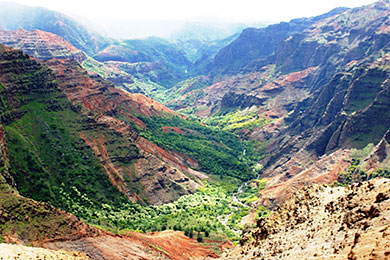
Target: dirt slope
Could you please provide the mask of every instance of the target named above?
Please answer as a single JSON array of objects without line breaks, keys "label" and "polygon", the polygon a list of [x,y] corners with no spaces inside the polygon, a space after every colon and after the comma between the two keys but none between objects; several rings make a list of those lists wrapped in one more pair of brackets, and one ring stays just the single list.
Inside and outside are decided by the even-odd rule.
[{"label": "dirt slope", "polygon": [[69,252],[61,250],[59,251],[55,251],[41,248],[29,247],[18,245],[4,244],[0,244],[0,258],[1,260],[5,259],[10,260],[34,260],[38,259],[55,260],[87,260],[91,259],[84,253],[74,252]]},{"label": "dirt slope", "polygon": [[216,258],[217,256],[210,251],[209,247],[201,246],[194,240],[184,236],[182,232],[168,231],[164,231],[147,234],[143,234],[132,232],[127,235],[119,236],[108,235],[97,237],[85,238],[72,241],[58,241],[45,244],[45,247],[52,249],[63,249],[73,251],[78,251],[87,253],[93,260],[102,260],[107,259],[111,260],[130,259],[157,260],[163,259],[180,260],[199,260],[207,257]]},{"label": "dirt slope", "polygon": [[240,259],[244,260],[251,259],[390,259],[390,179],[376,179],[368,182],[356,184],[350,186],[334,188],[316,185],[311,188],[305,188],[299,191],[288,201],[283,204],[280,209],[268,218],[259,220],[255,229],[244,235],[240,246],[223,259]]}]

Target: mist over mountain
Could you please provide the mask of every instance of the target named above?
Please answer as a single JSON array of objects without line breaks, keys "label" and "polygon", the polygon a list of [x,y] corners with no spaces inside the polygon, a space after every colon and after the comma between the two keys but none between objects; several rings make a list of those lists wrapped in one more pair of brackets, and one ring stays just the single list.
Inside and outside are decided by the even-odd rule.
[{"label": "mist over mountain", "polygon": [[[98,28],[88,29],[82,21],[49,9],[9,3],[0,3],[0,257],[23,257],[27,255],[57,259],[184,259],[336,259],[386,259],[390,253],[389,247],[390,150],[390,1],[382,0],[365,6],[350,8],[338,7],[319,15],[270,24],[244,24],[232,22],[172,22],[169,28],[163,23],[151,27],[171,34],[163,37],[126,38],[132,26],[146,30],[147,23],[128,24],[124,19],[110,35]],[[12,247],[4,243],[20,245]]]}]

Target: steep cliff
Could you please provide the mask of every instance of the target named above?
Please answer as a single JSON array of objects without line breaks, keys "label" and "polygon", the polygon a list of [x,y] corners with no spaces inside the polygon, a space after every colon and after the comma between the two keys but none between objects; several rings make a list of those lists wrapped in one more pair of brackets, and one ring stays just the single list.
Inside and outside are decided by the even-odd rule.
[{"label": "steep cliff", "polygon": [[[267,150],[270,156],[263,161],[265,168],[263,176],[273,178],[270,184],[280,183],[287,178],[298,176],[313,166],[312,162],[319,160],[333,160],[331,155],[342,150],[355,149],[362,149],[370,144],[378,144],[389,129],[390,121],[386,112],[389,108],[389,69],[388,65],[389,59],[388,51],[385,47],[382,52],[374,54],[363,60],[349,63],[343,72],[335,74],[329,83],[315,91],[306,99],[297,104],[293,112],[285,120],[284,126],[270,144]],[[348,161],[348,151],[342,156]],[[386,168],[390,166],[381,164]]]},{"label": "steep cliff", "polygon": [[245,69],[248,65],[252,66],[258,62],[263,63],[263,66],[272,63],[273,58],[269,59],[267,58],[277,50],[279,44],[291,36],[302,32],[313,24],[321,20],[348,10],[345,8],[337,8],[327,13],[319,16],[308,18],[294,19],[289,22],[283,22],[278,24],[270,25],[264,28],[248,28],[243,31],[238,38],[218,52],[211,63],[205,66],[203,73],[210,73],[213,75],[218,77],[219,74],[226,74],[233,75]]}]

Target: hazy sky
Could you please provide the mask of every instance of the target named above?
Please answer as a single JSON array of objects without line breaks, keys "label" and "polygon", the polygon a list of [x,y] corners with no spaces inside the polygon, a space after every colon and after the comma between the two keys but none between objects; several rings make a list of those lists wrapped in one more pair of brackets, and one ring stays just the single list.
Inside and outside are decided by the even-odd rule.
[{"label": "hazy sky", "polygon": [[[117,0],[66,0],[62,1],[58,0],[8,0],[8,2],[15,2],[28,5],[45,7],[54,10],[62,12],[71,16],[81,18],[104,29],[111,34],[118,34],[122,30],[128,34],[134,31],[133,36],[146,36],[152,34],[159,34],[173,26],[175,21],[208,21],[231,22],[253,23],[267,21],[287,21],[293,18],[313,16],[324,13],[336,7],[344,6],[347,7],[354,7],[376,2],[372,0]],[[120,23],[121,26],[114,27]]]}]

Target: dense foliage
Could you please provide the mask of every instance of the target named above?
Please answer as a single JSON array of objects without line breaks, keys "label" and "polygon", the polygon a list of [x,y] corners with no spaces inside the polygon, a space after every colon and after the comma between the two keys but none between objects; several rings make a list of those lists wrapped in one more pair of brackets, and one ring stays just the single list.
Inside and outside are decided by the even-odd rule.
[{"label": "dense foliage", "polygon": [[[194,119],[184,120],[176,116],[167,118],[157,117],[148,118],[146,117],[141,117],[148,127],[146,130],[141,131],[140,135],[162,147],[189,155],[199,162],[202,171],[212,174],[216,174],[222,176],[230,176],[244,180],[252,179],[255,175],[255,171],[251,170],[255,163],[261,159],[261,155],[256,150],[252,142],[240,140],[237,136],[229,132],[205,126]],[[169,126],[179,127],[184,133],[164,132],[162,127]]]},{"label": "dense foliage", "polygon": [[[248,213],[249,208],[242,205],[237,205],[237,209],[233,210],[229,207],[233,200],[231,195],[237,188],[238,180],[229,178],[222,181],[215,180],[200,189],[197,193],[180,197],[177,201],[159,206],[143,206],[136,203],[127,202],[123,202],[118,205],[106,204],[102,204],[100,208],[87,206],[88,202],[80,202],[76,200],[64,190],[62,190],[62,196],[66,198],[71,211],[86,220],[90,223],[98,226],[112,230],[148,232],[165,230],[167,229],[184,231],[189,236],[200,233],[204,236],[222,237],[226,235],[232,240],[237,241],[240,237],[228,227],[222,224],[219,219],[225,218],[233,212],[242,216]],[[232,228],[237,229],[235,224],[232,224]]]},{"label": "dense foliage", "polygon": [[206,123],[213,126],[216,126],[221,129],[227,131],[248,130],[252,130],[255,128],[259,128],[271,122],[269,119],[262,118],[257,112],[249,112],[237,111],[235,112],[230,112],[226,114],[222,115],[215,115],[205,120]]},{"label": "dense foliage", "polygon": [[[18,191],[24,196],[40,201],[50,202],[54,206],[76,213],[70,209],[60,191],[65,189],[75,201],[82,203],[88,200],[88,206],[99,207],[103,203],[108,203],[116,205],[127,199],[114,187],[104,171],[92,150],[80,136],[80,130],[91,128],[87,118],[83,116],[78,109],[70,103],[64,93],[58,89],[55,81],[48,69],[30,62],[30,73],[10,74],[16,83],[23,82],[29,82],[29,84],[8,84],[9,90],[0,84],[0,89],[2,97],[0,104],[0,117],[5,130],[10,161],[10,172],[17,184]],[[137,156],[138,152],[137,147],[129,145],[117,152],[129,154],[129,158]],[[106,129],[105,134],[108,140],[112,138],[119,138],[114,131]],[[29,61],[23,56],[16,61],[21,68]],[[11,96],[7,93],[15,93]]]},{"label": "dense foliage", "polygon": [[[30,103],[23,108],[32,111],[27,113],[19,120],[5,127],[10,155],[11,172],[18,186],[20,193],[25,196],[40,201],[47,201],[58,207],[68,210],[69,208],[61,193],[62,189],[67,190],[74,199],[81,202],[86,200],[97,206],[103,203],[117,204],[124,200],[124,196],[113,186],[95,156],[76,132],[78,116],[72,110],[52,111],[47,111],[45,105],[39,101]],[[137,153],[135,147],[129,147],[130,152]]]},{"label": "dense foliage", "polygon": [[[5,86],[0,85],[0,118],[5,130],[10,160],[10,172],[17,184],[17,189],[23,196],[40,201],[44,201],[74,214],[92,224],[115,230],[136,230],[144,232],[168,229],[181,230],[201,241],[204,236],[217,237],[228,237],[233,240],[238,240],[238,234],[233,231],[238,230],[242,217],[250,211],[248,205],[233,202],[232,194],[243,181],[251,179],[257,174],[255,164],[260,158],[252,143],[240,140],[236,135],[219,129],[205,126],[197,120],[174,117],[139,117],[147,124],[147,129],[138,129],[140,135],[165,148],[183,153],[192,157],[200,163],[200,170],[217,176],[197,193],[181,197],[177,201],[160,206],[145,206],[130,202],[112,183],[106,173],[99,158],[91,147],[92,140],[114,158],[113,164],[124,164],[130,168],[140,155],[132,140],[114,130],[97,123],[94,112],[83,111],[81,106],[70,102],[61,90],[53,74],[45,67],[33,62],[29,63],[27,57],[21,56],[17,61],[20,68],[28,67],[29,70],[19,74],[10,73],[9,77],[15,80]],[[141,194],[142,185],[135,185],[134,192]],[[223,223],[219,218],[228,219],[228,224]],[[18,84],[25,81],[32,84]],[[167,127],[176,131],[166,131]]]}]

